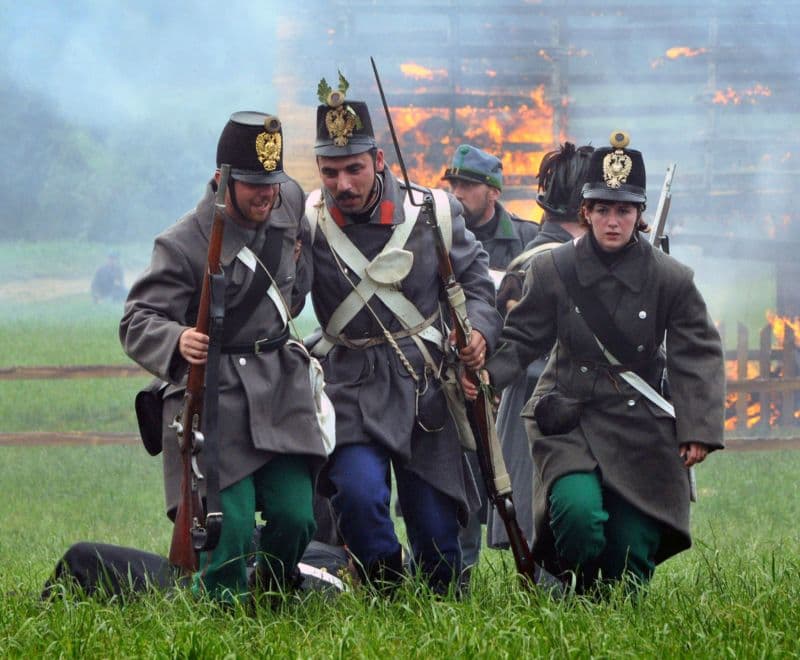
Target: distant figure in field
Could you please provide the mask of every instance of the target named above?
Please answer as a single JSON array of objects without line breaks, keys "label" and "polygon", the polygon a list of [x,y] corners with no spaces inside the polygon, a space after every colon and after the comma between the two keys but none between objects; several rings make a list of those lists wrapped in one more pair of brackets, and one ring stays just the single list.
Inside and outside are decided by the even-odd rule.
[{"label": "distant figure in field", "polygon": [[120,301],[125,300],[128,291],[124,284],[123,272],[120,263],[119,254],[116,250],[108,253],[106,262],[96,270],[91,283],[91,293],[93,301],[97,303],[105,299],[113,301]]}]

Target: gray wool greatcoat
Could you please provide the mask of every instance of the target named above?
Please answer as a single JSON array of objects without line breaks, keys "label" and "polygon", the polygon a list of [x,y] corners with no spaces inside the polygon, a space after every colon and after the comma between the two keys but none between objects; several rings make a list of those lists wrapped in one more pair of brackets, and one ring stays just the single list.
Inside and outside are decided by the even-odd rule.
[{"label": "gray wool greatcoat", "polygon": [[[648,383],[658,390],[663,361],[658,350],[666,333],[666,364],[675,416],[674,420],[611,371],[578,308],[569,296],[554,264],[553,252],[572,248],[572,242],[535,257],[528,273],[522,300],[508,315],[498,349],[486,365],[494,385],[501,388],[514,381],[524,367],[539,356],[553,350],[537,387],[522,413],[532,445],[534,467],[535,557],[551,570],[558,570],[548,516],[548,497],[554,481],[568,473],[598,470],[604,485],[662,524],[662,537],[655,559],[658,563],[691,546],[689,523],[689,489],[687,471],[678,452],[680,443],[702,442],[711,450],[722,448],[725,392],[724,362],[719,334],[709,318],[704,300],[695,286],[691,270],[641,239],[626,248],[620,260],[609,269],[601,262],[587,235],[574,245],[578,285],[588,288],[605,305],[625,340],[641,350]],[[585,402],[578,426],[567,434],[544,436],[533,419],[533,405],[555,382],[562,393]]]},{"label": "gray wool greatcoat", "polygon": [[[321,361],[325,373],[326,391],[335,408],[337,447],[357,443],[375,442],[388,449],[396,460],[436,488],[459,502],[463,513],[476,496],[473,479],[465,473],[460,443],[452,421],[446,412],[444,396],[440,391],[431,403],[443,413],[444,430],[434,433],[423,432],[415,423],[416,389],[414,382],[394,350],[385,342],[367,348],[355,349],[336,344]],[[490,350],[497,340],[503,322],[494,305],[494,285],[488,274],[488,256],[471,233],[466,231],[460,203],[448,194],[452,217],[452,246],[450,255],[455,275],[465,291],[468,315],[474,328],[483,335]],[[386,168],[382,200],[366,223],[358,224],[338,210],[325,190],[324,199],[334,219],[369,261],[380,252],[397,225],[406,221],[403,206],[405,190]],[[426,319],[439,308],[440,281],[432,227],[420,217],[404,247],[414,254],[413,267],[400,284],[401,289]],[[353,289],[337,265],[323,232],[317,227],[314,233],[312,301],[322,328],[326,327],[332,314],[339,304]],[[381,328],[369,311],[363,308],[343,330],[347,338],[353,340],[383,336]],[[374,295],[368,302],[385,327],[393,333],[403,330],[402,324]],[[396,340],[418,375],[424,373],[424,358],[409,337]],[[442,356],[440,348],[426,343],[433,357],[438,362]],[[351,271],[347,273],[355,285],[358,280]],[[441,327],[441,316],[436,323]]]},{"label": "gray wool greatcoat", "polygon": [[[178,340],[183,330],[195,326],[211,231],[215,186],[211,182],[197,206],[156,238],[150,265],[131,288],[120,326],[120,336],[125,353],[155,376],[169,383],[165,391],[162,435],[166,504],[168,513],[177,507],[181,461],[175,431],[167,427],[181,409],[189,365],[178,352]],[[275,350],[246,355],[222,354],[219,371],[219,470],[221,490],[254,472],[276,454],[297,454],[309,456],[311,466],[319,467],[325,456],[311,392],[307,358],[303,350],[290,342]],[[289,307],[306,296],[308,281],[296,267],[293,257],[295,242],[304,223],[304,193],[294,180],[281,185],[281,204],[272,210],[267,226],[284,229],[279,267],[273,275]],[[258,255],[264,243],[266,226],[248,230],[225,218],[221,262],[226,274],[226,315],[243,298],[255,273],[237,254],[246,246]],[[228,343],[241,344],[280,335],[284,326],[276,306],[266,295]],[[205,470],[202,451],[199,456],[201,473]]]}]

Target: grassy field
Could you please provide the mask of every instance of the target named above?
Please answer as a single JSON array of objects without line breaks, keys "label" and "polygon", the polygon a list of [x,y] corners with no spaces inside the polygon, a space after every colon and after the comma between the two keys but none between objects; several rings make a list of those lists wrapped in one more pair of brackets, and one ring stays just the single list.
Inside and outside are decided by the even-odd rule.
[{"label": "grassy field", "polygon": [[[484,551],[469,597],[436,599],[411,581],[391,603],[357,590],[334,599],[318,594],[291,598],[277,611],[263,605],[250,612],[223,609],[179,595],[151,594],[126,604],[71,598],[42,604],[37,595],[59,556],[76,540],[102,541],[165,554],[172,533],[164,514],[160,463],[137,446],[97,447],[0,447],[1,518],[5,524],[0,539],[0,657],[160,657],[415,658],[624,657],[639,658],[800,657],[800,607],[800,503],[795,482],[800,471],[800,452],[717,453],[698,469],[700,500],[693,508],[694,548],[659,567],[647,596],[634,602],[620,591],[601,604],[582,599],[554,600],[544,593],[524,591],[517,586],[509,552]],[[0,290],[0,366],[27,365],[127,364],[116,337],[121,304],[92,304],[86,294],[16,297]],[[135,431],[131,399],[146,378],[56,381],[0,381],[0,432],[38,430]],[[35,254],[0,244],[0,255],[17,262],[17,269],[5,264],[7,278],[49,259],[48,277],[85,278],[87,272],[70,270],[69,247],[40,246]],[[91,246],[85,251],[102,256],[102,247]]]},{"label": "grassy field", "polygon": [[208,603],[194,603],[182,594],[170,599],[156,593],[124,605],[76,598],[41,604],[36,596],[59,556],[77,540],[103,541],[164,553],[169,544],[170,528],[163,515],[159,460],[148,457],[140,447],[5,448],[1,449],[0,476],[6,495],[0,502],[0,514],[6,523],[0,541],[3,564],[0,582],[0,654],[4,657],[355,657],[359,658],[508,657],[790,657],[799,655],[800,537],[797,527],[800,505],[794,485],[800,468],[800,452],[716,454],[699,469],[700,500],[693,509],[695,548],[660,566],[647,596],[635,603],[617,591],[608,602],[596,603],[580,599],[556,601],[544,594],[525,592],[516,586],[509,552],[485,551],[469,598],[436,600],[411,581],[392,603],[359,591],[333,599],[317,594],[289,599],[279,612],[262,605],[253,612],[223,610]]}]

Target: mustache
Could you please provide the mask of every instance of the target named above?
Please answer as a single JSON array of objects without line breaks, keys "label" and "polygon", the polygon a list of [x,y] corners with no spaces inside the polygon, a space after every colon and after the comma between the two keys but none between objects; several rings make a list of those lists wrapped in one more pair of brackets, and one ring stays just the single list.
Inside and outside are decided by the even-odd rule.
[{"label": "mustache", "polygon": [[344,192],[337,195],[336,198],[337,201],[343,201],[351,199],[357,199],[357,195],[353,193],[348,191],[349,192]]}]

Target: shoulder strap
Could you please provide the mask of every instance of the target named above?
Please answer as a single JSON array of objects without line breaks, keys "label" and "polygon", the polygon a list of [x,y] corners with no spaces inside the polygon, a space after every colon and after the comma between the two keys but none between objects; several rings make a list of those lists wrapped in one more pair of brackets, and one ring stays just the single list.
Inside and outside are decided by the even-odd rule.
[{"label": "shoulder strap", "polygon": [[575,268],[575,242],[573,241],[551,251],[557,271],[566,288],[569,295],[576,304],[580,312],[590,329],[611,352],[627,363],[632,363],[641,358],[622,336],[609,312],[591,290],[580,286]]},{"label": "shoulder strap", "polygon": [[[341,258],[359,279],[359,283],[355,287],[339,304],[331,315],[325,328],[323,337],[315,344],[314,353],[318,358],[327,353],[333,345],[330,338],[337,337],[354,317],[366,306],[368,300],[376,294],[382,302],[406,328],[423,327],[417,334],[440,346],[443,339],[437,328],[428,322],[415,306],[400,289],[378,283],[365,275],[369,262],[343,231],[336,224],[325,205],[314,209],[314,213],[331,250]],[[407,194],[404,205],[405,222],[397,226],[383,249],[404,246],[419,217],[417,210],[410,202]]]},{"label": "shoulder strap", "polygon": [[447,194],[443,189],[432,188],[431,192],[434,199],[434,204],[436,216],[436,220],[440,228],[446,249],[449,253],[452,247],[453,232],[452,231],[452,217],[449,199]]},{"label": "shoulder strap", "polygon": [[[256,265],[249,288],[238,305],[227,312],[223,335],[225,344],[229,343],[240,329],[250,318],[258,306],[260,299],[264,297],[271,284],[269,275]],[[282,248],[284,228],[268,227],[260,255],[260,260],[273,278],[279,266]]]},{"label": "shoulder strap", "polygon": [[562,244],[556,241],[551,241],[534,247],[524,251],[515,257],[507,266],[507,271],[512,271],[521,267],[524,263],[538,254],[552,249]]},{"label": "shoulder strap", "polygon": [[322,195],[321,189],[317,189],[310,192],[306,200],[305,209],[306,216],[309,223],[311,244],[313,245],[318,222]]}]

